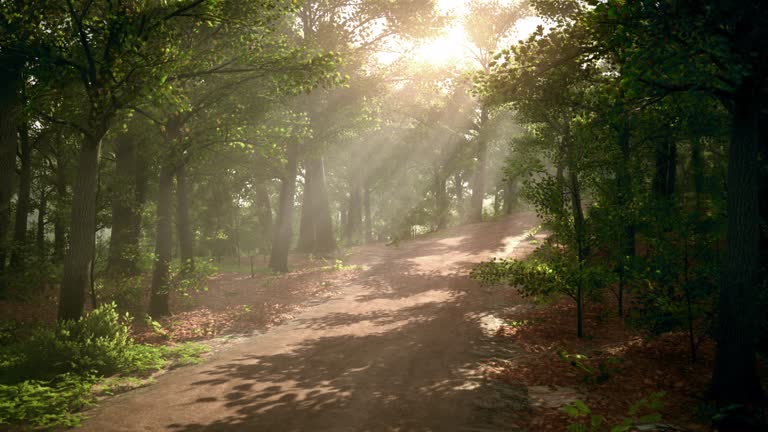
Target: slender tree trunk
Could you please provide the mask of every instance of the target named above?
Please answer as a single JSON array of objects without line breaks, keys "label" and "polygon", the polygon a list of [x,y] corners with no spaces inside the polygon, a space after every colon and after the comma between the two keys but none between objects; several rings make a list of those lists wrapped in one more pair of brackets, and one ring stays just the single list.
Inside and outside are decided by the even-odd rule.
[{"label": "slender tree trunk", "polygon": [[19,179],[19,184],[15,217],[15,223],[13,241],[14,246],[12,250],[11,261],[11,267],[19,269],[23,264],[23,251],[26,245],[28,228],[28,216],[30,212],[31,179],[32,175],[31,160],[32,147],[30,142],[28,125],[25,121],[21,121],[18,127],[21,169]]},{"label": "slender tree trunk", "polygon": [[712,388],[715,398],[726,404],[743,404],[762,400],[763,394],[756,366],[756,351],[760,322],[759,306],[760,282],[760,229],[759,198],[760,162],[758,158],[759,146],[760,94],[751,92],[752,86],[743,84],[732,109],[731,142],[729,148],[728,166],[727,225],[727,250],[725,260],[725,269],[720,286],[718,313],[719,326]]},{"label": "slender tree trunk", "polygon": [[277,226],[275,230],[270,259],[269,266],[272,270],[280,272],[288,272],[288,254],[291,246],[294,202],[296,187],[296,179],[298,163],[298,144],[294,142],[289,142],[286,151],[287,161],[282,181],[277,221]]},{"label": "slender tree trunk", "polygon": [[483,215],[483,204],[486,186],[487,168],[487,146],[485,126],[488,120],[488,111],[484,105],[481,110],[480,129],[477,139],[477,162],[473,185],[469,214],[469,222],[481,222]]},{"label": "slender tree trunk", "polygon": [[326,179],[323,159],[320,157],[307,160],[307,176],[312,183],[312,206],[314,219],[315,241],[313,252],[318,255],[323,256],[329,255],[336,251],[336,239],[334,233],[330,207],[326,185]]},{"label": "slender tree trunk", "polygon": [[81,144],[77,176],[73,188],[72,206],[70,224],[70,246],[64,260],[64,268],[60,291],[58,314],[59,320],[78,319],[82,315],[86,294],[91,285],[91,271],[93,263],[95,249],[94,245],[96,224],[98,178],[101,141],[104,131],[86,138]]},{"label": "slender tree trunk", "polygon": [[[582,269],[587,256],[586,244],[585,221],[582,206],[578,176],[575,170],[571,169],[569,174],[570,178],[571,201],[574,223],[579,270]],[[579,338],[583,337],[583,284],[577,277],[577,335]]]},{"label": "slender tree trunk", "polygon": [[194,258],[194,236],[189,215],[190,211],[189,206],[189,200],[187,184],[186,161],[182,160],[176,169],[175,176],[176,176],[177,210],[177,226],[180,249],[179,251],[182,264],[182,273],[187,274],[193,272],[195,267]]},{"label": "slender tree trunk", "polygon": [[460,171],[459,171],[454,174],[454,184],[456,199],[456,205],[459,221],[465,221],[465,212],[464,193],[463,178]]},{"label": "slender tree trunk", "polygon": [[448,223],[448,217],[449,205],[446,187],[447,179],[438,169],[434,179],[434,190],[436,201],[436,227],[438,230],[445,229]]},{"label": "slender tree trunk", "polygon": [[312,180],[308,174],[308,169],[305,171],[300,223],[297,250],[304,253],[311,253],[315,245],[315,215],[314,211],[315,207],[313,200],[315,197],[315,193]]},{"label": "slender tree trunk", "polygon": [[261,184],[257,186],[256,193],[257,216],[258,218],[260,238],[260,243],[259,247],[261,253],[266,255],[271,243],[270,237],[272,233],[272,228],[273,222],[272,217],[272,211],[269,194],[265,185]]},{"label": "slender tree trunk", "polygon": [[45,230],[47,211],[48,192],[46,186],[41,186],[40,191],[40,196],[37,211],[38,209],[36,231],[36,253],[38,261],[41,262],[45,261],[47,257],[45,243]]},{"label": "slender tree trunk", "polygon": [[156,239],[155,260],[151,286],[151,296],[149,308],[149,313],[153,318],[170,315],[169,302],[170,280],[170,266],[173,248],[173,186],[174,168],[167,163],[161,167],[159,178],[157,201]]},{"label": "slender tree trunk", "polygon": [[363,203],[362,190],[355,180],[352,180],[350,186],[349,208],[346,226],[347,245],[356,245],[360,243],[362,239],[363,221]]},{"label": "slender tree trunk", "polygon": [[371,218],[371,208],[370,191],[370,187],[367,183],[363,189],[363,202],[364,224],[364,239],[365,243],[371,243],[373,240],[373,224]]},{"label": "slender tree trunk", "polygon": [[15,173],[17,145],[17,130],[20,112],[20,99],[19,94],[23,59],[9,55],[2,55],[0,59],[0,84],[0,297],[4,296],[6,291],[5,270],[6,259],[9,253],[9,235],[11,215],[11,202]]},{"label": "slender tree trunk", "polygon": [[621,156],[616,174],[617,186],[617,207],[622,213],[623,232],[619,239],[619,259],[617,264],[619,277],[619,283],[617,296],[618,304],[617,314],[622,317],[624,313],[624,293],[627,277],[627,268],[629,261],[635,255],[636,241],[635,243],[636,231],[634,221],[634,214],[631,213],[632,187],[630,168],[631,151],[630,146],[630,127],[628,119],[625,119],[619,132],[618,140]]},{"label": "slender tree trunk", "polygon": [[691,156],[691,166],[692,170],[695,196],[695,206],[697,211],[702,211],[702,200],[704,193],[704,177],[705,173],[704,166],[702,142],[700,138],[698,137],[692,139]]},{"label": "slender tree trunk", "polygon": [[67,230],[66,221],[67,217],[65,209],[67,209],[67,198],[68,194],[67,189],[68,185],[66,171],[66,165],[63,161],[63,157],[58,157],[56,165],[55,182],[56,201],[55,205],[54,228],[54,243],[53,254],[54,262],[63,262],[67,242],[66,237]]}]

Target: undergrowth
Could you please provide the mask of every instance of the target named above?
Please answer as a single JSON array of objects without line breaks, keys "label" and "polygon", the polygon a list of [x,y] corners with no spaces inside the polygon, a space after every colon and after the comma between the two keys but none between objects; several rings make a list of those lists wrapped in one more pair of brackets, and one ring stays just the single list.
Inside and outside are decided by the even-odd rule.
[{"label": "undergrowth", "polygon": [[113,389],[102,393],[109,393],[127,383],[134,387],[143,382],[148,382],[150,374],[161,369],[199,363],[208,348],[204,345],[188,343],[171,346],[156,346],[136,343],[130,335],[129,325],[132,319],[130,315],[117,313],[116,304],[105,304],[76,321],[62,321],[53,326],[39,326],[23,333],[15,333],[10,330],[2,332],[3,343],[0,347],[0,425],[8,425],[22,430],[77,426],[83,417],[78,412],[94,402],[94,385],[107,382],[100,387],[109,389],[111,381]]}]

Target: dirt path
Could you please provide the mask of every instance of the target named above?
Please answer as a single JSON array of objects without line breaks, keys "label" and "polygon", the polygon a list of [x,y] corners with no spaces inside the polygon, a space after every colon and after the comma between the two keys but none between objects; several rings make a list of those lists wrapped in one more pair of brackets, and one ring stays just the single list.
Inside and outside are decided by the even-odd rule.
[{"label": "dirt path", "polygon": [[161,376],[154,385],[114,397],[92,411],[80,431],[315,431],[491,431],[514,426],[514,408],[523,407],[526,397],[522,389],[501,389],[484,383],[479,367],[490,339],[484,329],[508,291],[483,289],[465,276],[472,264],[494,256],[525,255],[533,246],[524,240],[526,230],[536,224],[533,214],[519,214],[507,220],[457,227],[424,239],[401,243],[399,247],[371,246],[354,249],[350,262],[365,267],[355,278],[341,282],[339,295],[307,309],[288,322],[227,348],[202,365],[184,368]]}]

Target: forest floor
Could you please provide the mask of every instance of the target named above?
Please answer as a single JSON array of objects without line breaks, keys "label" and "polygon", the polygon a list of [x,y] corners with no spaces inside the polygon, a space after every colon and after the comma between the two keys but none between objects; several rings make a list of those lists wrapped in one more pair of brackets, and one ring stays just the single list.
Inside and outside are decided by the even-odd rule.
[{"label": "forest floor", "polygon": [[[461,226],[390,246],[375,244],[351,249],[343,263],[294,257],[293,272],[283,275],[225,272],[210,278],[208,290],[174,299],[174,316],[161,320],[162,330],[135,327],[137,340],[164,344],[197,339],[214,347],[210,358],[203,364],[181,368],[158,376],[154,384],[103,400],[79,429],[86,431],[466,431],[487,432],[507,430],[562,431],[571,422],[561,407],[577,399],[585,401],[594,412],[617,424],[631,404],[658,391],[666,391],[663,423],[685,430],[706,430],[702,400],[712,361],[712,344],[706,341],[700,346],[698,363],[690,364],[685,335],[671,334],[648,342],[626,328],[609,304],[589,306],[585,325],[586,339],[575,338],[575,310],[567,300],[538,306],[518,297],[510,287],[481,287],[467,276],[474,264],[492,257],[523,257],[537,246],[529,230],[538,224],[532,213],[520,213],[498,221]],[[584,354],[578,368],[562,358],[562,352]],[[34,313],[46,315],[45,307]]]}]

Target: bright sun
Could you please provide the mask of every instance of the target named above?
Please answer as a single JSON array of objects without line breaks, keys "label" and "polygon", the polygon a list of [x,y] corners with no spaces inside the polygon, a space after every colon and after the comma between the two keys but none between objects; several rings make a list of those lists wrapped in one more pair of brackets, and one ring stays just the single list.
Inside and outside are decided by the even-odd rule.
[{"label": "bright sun", "polygon": [[[459,19],[440,35],[416,46],[411,55],[418,61],[437,66],[443,66],[453,64],[460,66],[468,66],[474,63],[471,47],[464,28]],[[538,17],[528,17],[517,23],[513,37],[517,39],[523,38],[533,32],[538,25],[542,24],[542,20]],[[438,7],[441,11],[459,17],[466,13],[467,0],[439,0]]]}]

